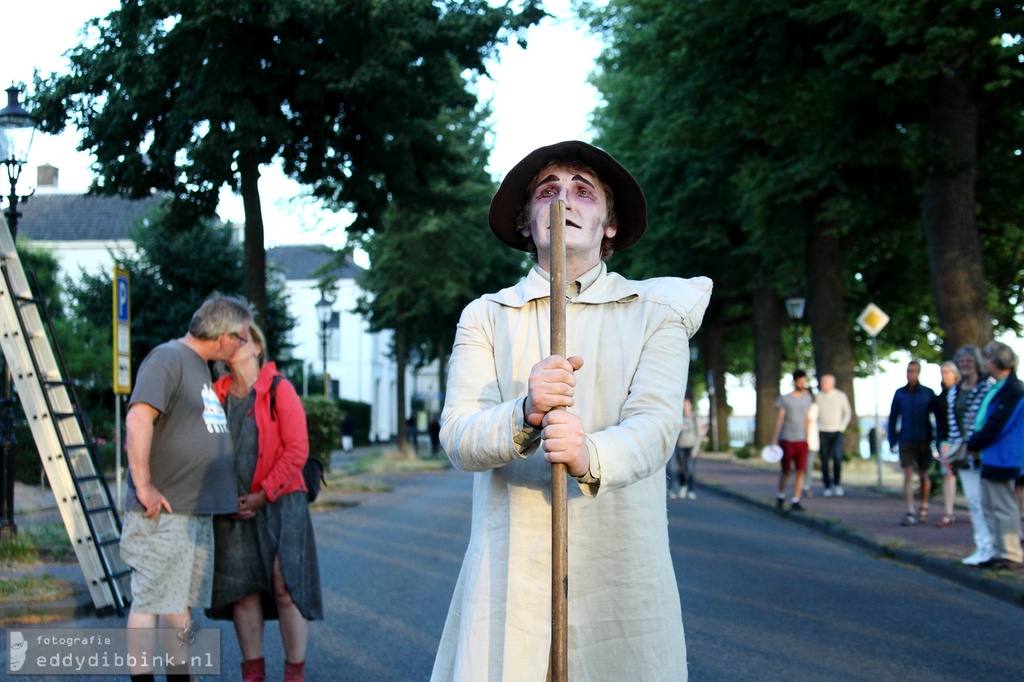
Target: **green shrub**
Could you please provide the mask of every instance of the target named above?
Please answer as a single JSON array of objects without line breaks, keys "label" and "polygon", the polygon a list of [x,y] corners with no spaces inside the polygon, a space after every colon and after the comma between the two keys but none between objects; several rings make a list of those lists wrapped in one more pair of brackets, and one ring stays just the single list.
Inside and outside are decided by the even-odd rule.
[{"label": "green shrub", "polygon": [[319,396],[306,396],[302,400],[307,417],[309,435],[310,455],[318,458],[325,464],[325,468],[329,468],[331,452],[340,448],[340,434],[341,412],[335,401]]}]

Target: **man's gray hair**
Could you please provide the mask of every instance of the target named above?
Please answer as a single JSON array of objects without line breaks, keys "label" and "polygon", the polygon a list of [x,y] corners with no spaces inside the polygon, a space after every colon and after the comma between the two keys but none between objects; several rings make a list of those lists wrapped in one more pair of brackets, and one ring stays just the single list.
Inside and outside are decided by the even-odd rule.
[{"label": "man's gray hair", "polygon": [[213,294],[205,300],[198,310],[194,313],[188,329],[189,333],[195,338],[205,340],[214,340],[225,334],[237,334],[241,332],[245,325],[252,322],[253,316],[250,304],[240,297]]},{"label": "man's gray hair", "polygon": [[981,355],[977,347],[972,345],[964,345],[958,349],[954,355],[953,360],[954,363],[958,363],[962,357],[970,357],[975,362],[975,370],[980,374],[984,373]]},{"label": "man's gray hair", "polygon": [[1006,344],[997,341],[993,341],[986,345],[983,353],[985,358],[991,360],[1000,370],[1016,370],[1018,363],[1018,358],[1015,352]]}]

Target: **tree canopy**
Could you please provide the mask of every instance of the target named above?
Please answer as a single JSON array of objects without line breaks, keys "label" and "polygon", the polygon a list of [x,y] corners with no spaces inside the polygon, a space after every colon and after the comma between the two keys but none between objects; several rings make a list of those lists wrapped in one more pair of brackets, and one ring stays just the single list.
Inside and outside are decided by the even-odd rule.
[{"label": "tree canopy", "polygon": [[399,197],[409,204],[425,199],[429,179],[447,177],[452,159],[446,147],[432,133],[433,122],[444,108],[470,104],[464,73],[481,71],[497,44],[537,21],[543,14],[535,0],[527,0],[518,11],[481,0],[275,0],[124,0],[119,9],[89,23],[85,42],[69,50],[70,72],[36,78],[33,104],[44,131],[57,134],[70,122],[84,132],[80,149],[96,154],[96,191],[141,196],[155,189],[174,193],[176,215],[188,226],[197,215],[212,215],[222,186],[240,192],[246,213],[245,292],[262,316],[265,312],[265,251],[258,185],[259,167],[278,159],[286,172],[332,206],[352,210],[357,217],[350,230],[382,229],[379,216],[389,202]]},{"label": "tree canopy", "polygon": [[649,0],[614,0],[587,15],[608,42],[594,80],[607,103],[594,115],[599,142],[633,171],[648,195],[652,219],[648,236],[615,265],[633,274],[710,275],[717,284],[704,329],[734,353],[728,359],[705,353],[710,370],[756,371],[761,412],[761,391],[777,394],[784,323],[780,300],[794,292],[807,296],[814,365],[837,375],[841,387],[851,391],[853,372],[866,370],[866,345],[853,320],[868,301],[882,305],[893,318],[882,337],[883,353],[900,348],[933,359],[965,342],[983,343],[999,328],[1014,327],[1013,313],[1019,313],[1022,261],[1004,237],[1020,235],[1022,102],[1021,9],[992,2],[839,2],[835,0],[768,0],[762,3]]}]

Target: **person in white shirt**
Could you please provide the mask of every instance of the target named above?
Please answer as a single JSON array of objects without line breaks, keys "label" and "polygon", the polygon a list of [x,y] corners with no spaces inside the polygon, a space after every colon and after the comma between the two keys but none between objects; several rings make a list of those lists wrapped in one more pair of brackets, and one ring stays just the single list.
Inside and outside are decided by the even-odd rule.
[{"label": "person in white shirt", "polygon": [[844,453],[844,433],[851,421],[853,414],[850,402],[846,394],[837,388],[834,374],[824,374],[820,381],[820,391],[815,400],[818,410],[818,426],[824,491],[823,496],[842,496],[844,492],[841,483],[841,476]]}]

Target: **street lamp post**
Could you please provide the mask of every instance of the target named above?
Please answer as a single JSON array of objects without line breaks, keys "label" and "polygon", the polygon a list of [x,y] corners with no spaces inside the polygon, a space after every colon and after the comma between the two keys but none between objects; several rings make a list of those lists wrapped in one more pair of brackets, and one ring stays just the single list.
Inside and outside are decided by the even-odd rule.
[{"label": "street lamp post", "polygon": [[[18,219],[21,215],[18,209],[19,202],[26,203],[31,194],[21,196],[17,195],[17,183],[23,167],[27,161],[37,122],[19,102],[20,89],[12,85],[6,91],[8,98],[7,106],[0,111],[0,154],[7,173],[10,189],[7,208],[4,213],[12,239],[16,239]],[[0,537],[13,536],[17,531],[14,515],[15,423],[15,403],[13,396],[9,363],[5,359],[3,375],[3,397],[0,401],[0,478],[0,508]]]},{"label": "street lamp post", "polygon": [[333,316],[333,302],[327,298],[325,289],[321,289],[321,298],[315,305],[317,316],[320,323],[320,328],[322,359],[322,373],[324,388],[324,397],[329,397],[328,383],[327,356],[328,326]]},{"label": "street lamp post", "polygon": [[799,358],[799,339],[797,325],[798,321],[802,319],[806,302],[804,298],[794,295],[786,299],[785,303],[787,314],[792,323],[793,331],[794,353],[794,369],[799,368],[800,363]]}]

